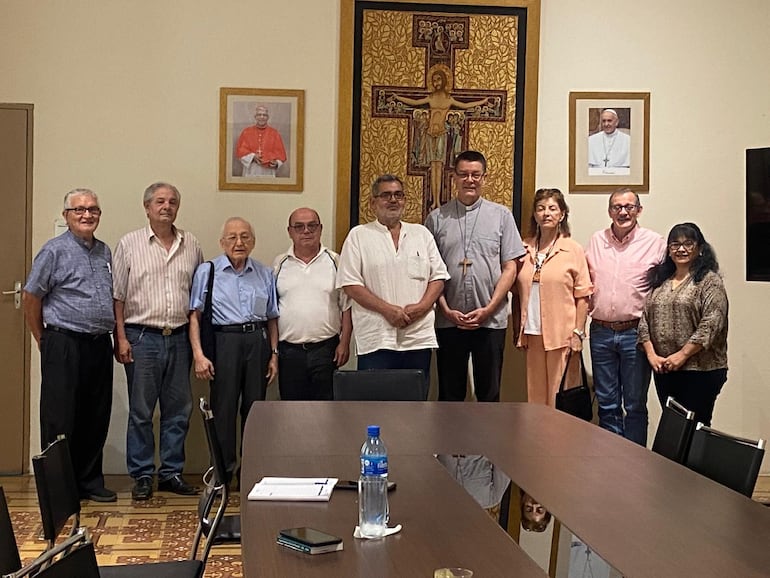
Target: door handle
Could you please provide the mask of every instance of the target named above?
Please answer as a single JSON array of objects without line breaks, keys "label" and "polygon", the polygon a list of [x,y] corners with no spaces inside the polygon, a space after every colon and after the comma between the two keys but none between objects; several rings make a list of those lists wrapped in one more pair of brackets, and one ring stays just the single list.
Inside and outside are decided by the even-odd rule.
[{"label": "door handle", "polygon": [[20,281],[16,281],[14,285],[14,290],[10,291],[2,291],[2,295],[14,295],[14,305],[16,309],[20,309],[21,305],[21,293],[22,285]]}]

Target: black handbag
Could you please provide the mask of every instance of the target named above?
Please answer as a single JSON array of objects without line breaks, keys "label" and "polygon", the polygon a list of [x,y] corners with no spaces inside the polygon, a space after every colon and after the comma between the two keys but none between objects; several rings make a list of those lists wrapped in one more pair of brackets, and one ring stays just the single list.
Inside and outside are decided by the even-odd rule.
[{"label": "black handbag", "polygon": [[581,351],[578,358],[580,366],[582,383],[577,386],[565,389],[565,383],[569,368],[572,356],[572,350],[570,350],[565,369],[555,401],[555,407],[559,410],[589,422],[593,420],[593,405],[590,389],[588,385],[587,376]]},{"label": "black handbag", "polygon": [[214,262],[210,262],[210,272],[208,280],[206,297],[203,311],[200,318],[199,328],[201,347],[205,356],[213,363],[215,358],[215,338],[213,324],[213,312],[212,299],[214,275]]}]

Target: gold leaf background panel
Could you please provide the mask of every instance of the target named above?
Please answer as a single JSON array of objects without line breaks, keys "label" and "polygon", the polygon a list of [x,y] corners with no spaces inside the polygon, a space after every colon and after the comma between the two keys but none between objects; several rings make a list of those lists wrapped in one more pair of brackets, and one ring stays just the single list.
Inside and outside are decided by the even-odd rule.
[{"label": "gold leaf background panel", "polygon": [[[370,184],[377,175],[387,172],[394,173],[404,179],[407,196],[404,221],[422,222],[422,177],[407,175],[408,123],[403,119],[372,118],[372,85],[425,87],[425,49],[412,47],[412,12],[370,10],[363,13],[362,46],[359,223],[375,220],[370,205]],[[469,32],[470,44],[468,50],[456,50],[453,88],[499,90],[507,91],[507,112],[505,122],[475,122],[469,129],[468,148],[482,151],[488,159],[490,173],[486,183],[486,198],[512,207],[513,156],[516,107],[518,17],[506,15],[470,15]]]},{"label": "gold leaf background panel", "polygon": [[504,123],[477,122],[471,127],[468,144],[469,148],[483,152],[488,160],[488,176],[485,182],[485,197],[508,207],[513,207],[512,189],[513,175],[514,136],[516,113],[518,25],[518,16],[497,15],[471,16],[469,30],[469,49],[457,51],[455,74],[455,88],[484,89],[502,89],[507,91],[507,115]]},{"label": "gold leaf background panel", "polygon": [[379,174],[392,173],[403,179],[407,196],[403,220],[411,222],[421,222],[421,178],[407,177],[407,161],[408,123],[402,119],[372,118],[372,86],[386,84],[390,85],[424,87],[424,49],[411,47],[412,31],[412,12],[368,10],[363,13],[362,41],[360,164],[359,223],[376,220],[370,206],[371,193],[370,185]]}]

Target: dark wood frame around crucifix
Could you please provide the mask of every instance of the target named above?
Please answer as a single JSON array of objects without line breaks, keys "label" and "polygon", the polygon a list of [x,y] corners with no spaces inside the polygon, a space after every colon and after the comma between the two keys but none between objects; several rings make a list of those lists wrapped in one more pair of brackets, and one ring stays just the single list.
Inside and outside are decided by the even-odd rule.
[{"label": "dark wood frame around crucifix", "polygon": [[[510,158],[505,161],[514,170],[501,172],[499,153],[492,161],[494,179],[499,179],[497,184],[508,190],[507,197],[518,222],[523,211],[527,212],[530,204],[521,194],[534,186],[537,73],[540,1],[536,0],[425,2],[374,2],[366,0],[341,0],[341,31],[336,232],[336,246],[340,246],[348,230],[359,222],[370,176],[361,172],[361,156],[370,157],[378,151],[361,150],[362,77],[362,19],[366,10],[381,10],[407,12],[413,15],[412,47],[424,49],[424,73],[422,83],[372,83],[367,106],[372,118],[400,119],[405,137],[398,167],[382,166],[382,173],[391,169],[413,178],[412,182],[422,183],[423,206],[419,216],[413,215],[411,220],[421,220],[438,201],[431,197],[431,164],[426,156],[420,159],[420,144],[415,140],[421,133],[415,126],[422,111],[443,113],[447,121],[447,134],[441,136],[446,140],[438,154],[442,159],[441,176],[441,202],[448,200],[450,171],[455,149],[483,148],[478,138],[469,143],[472,125],[512,120],[511,145],[506,153]],[[445,110],[426,102],[433,91],[429,70],[454,70],[454,48],[463,49],[469,35],[461,36],[462,22],[479,15],[518,16],[518,41],[514,55],[517,65],[515,96],[507,94],[505,86],[478,84],[479,88],[469,88],[450,77],[448,95],[452,102]],[[420,15],[434,16],[445,23],[443,35],[422,35],[419,27]],[[455,133],[449,134],[449,124],[459,125]],[[429,18],[422,18],[424,26],[429,26]],[[457,28],[449,34],[451,25]]]}]

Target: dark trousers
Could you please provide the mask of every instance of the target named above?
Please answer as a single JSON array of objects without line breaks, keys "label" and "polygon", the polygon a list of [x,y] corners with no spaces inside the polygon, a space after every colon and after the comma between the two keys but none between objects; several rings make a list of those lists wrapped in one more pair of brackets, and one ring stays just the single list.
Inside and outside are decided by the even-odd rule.
[{"label": "dark trousers", "polygon": [[86,494],[104,487],[103,465],[103,449],[107,436],[111,411],[113,376],[112,343],[109,335],[77,337],[71,334],[45,329],[41,339],[41,389],[40,408],[41,442],[43,450],[61,434],[66,434],[80,494]]},{"label": "dark trousers", "polygon": [[495,329],[481,328],[474,330],[465,330],[454,327],[435,330],[439,346],[437,353],[437,362],[439,385],[439,401],[464,401],[467,388],[467,369],[469,357],[473,359],[473,373],[477,401],[498,402],[500,397],[500,383],[502,371],[506,329]]},{"label": "dark trousers", "polygon": [[418,369],[423,371],[424,377],[422,396],[422,400],[427,400],[429,391],[430,381],[430,371],[431,349],[421,349],[417,350],[399,351],[382,349],[370,353],[358,356],[357,361],[357,368],[360,370],[377,369]]},{"label": "dark trousers", "polygon": [[669,395],[685,407],[694,412],[696,420],[710,426],[716,399],[727,379],[727,369],[717,369],[709,371],[694,371],[690,370],[676,371],[668,373],[654,374],[654,378],[657,394],[663,408]]},{"label": "dark trousers", "polygon": [[237,461],[236,450],[236,424],[240,400],[240,429],[242,434],[249,410],[253,402],[265,399],[267,382],[266,376],[267,368],[271,353],[265,329],[259,328],[251,333],[215,333],[216,345],[215,374],[214,379],[210,382],[211,408],[214,414],[214,421],[222,450],[227,471],[231,473],[235,471]]},{"label": "dark trousers", "polygon": [[281,400],[304,400],[309,401],[333,399],[333,373],[336,368],[334,360],[335,351],[339,343],[339,337],[335,336],[329,339],[317,343],[307,344],[294,344],[284,341],[279,342],[279,387]]}]

